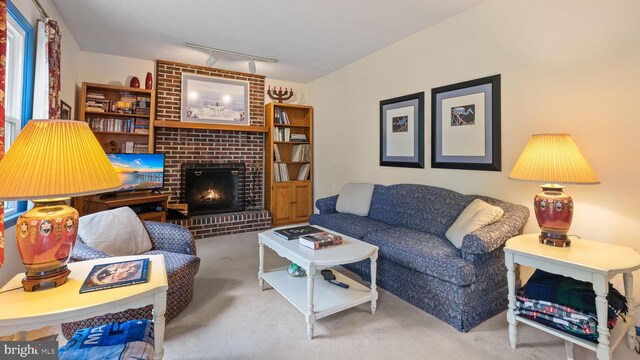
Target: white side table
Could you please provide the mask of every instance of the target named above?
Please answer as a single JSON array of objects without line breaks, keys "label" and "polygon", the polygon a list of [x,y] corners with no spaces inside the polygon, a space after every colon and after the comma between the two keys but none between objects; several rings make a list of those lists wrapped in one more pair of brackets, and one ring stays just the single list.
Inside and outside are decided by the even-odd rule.
[{"label": "white side table", "polygon": [[[0,294],[0,335],[8,335],[16,332],[37,329],[45,326],[80,320],[95,316],[153,304],[154,337],[155,345],[154,359],[163,359],[163,343],[165,324],[166,298],[168,285],[165,264],[163,255],[143,255],[137,256],[112,257],[67,264],[71,272],[65,284],[59,287],[31,292],[23,292],[21,281],[23,273],[18,274],[2,287],[0,291],[11,290]],[[146,283],[80,294],[79,290],[89,272],[94,265],[135,259],[150,258],[149,281]]]},{"label": "white side table", "polygon": [[[509,323],[509,338],[511,346],[515,349],[517,341],[517,323],[521,322],[564,339],[568,358],[572,358],[572,344],[576,344],[596,352],[598,359],[610,359],[613,349],[626,335],[628,347],[633,349],[635,336],[634,330],[633,287],[632,271],[640,269],[640,255],[631,248],[583,239],[573,240],[569,248],[558,248],[539,243],[537,234],[528,234],[515,237],[508,240],[504,249],[508,280],[509,300],[507,319]],[[516,315],[515,263],[553,273],[592,283],[596,296],[596,307],[598,322],[598,344],[590,342]],[[619,319],[615,328],[610,331],[607,326],[607,316],[608,302],[606,298],[609,289],[608,283],[616,274],[623,274],[625,296],[629,305],[626,323]]]}]

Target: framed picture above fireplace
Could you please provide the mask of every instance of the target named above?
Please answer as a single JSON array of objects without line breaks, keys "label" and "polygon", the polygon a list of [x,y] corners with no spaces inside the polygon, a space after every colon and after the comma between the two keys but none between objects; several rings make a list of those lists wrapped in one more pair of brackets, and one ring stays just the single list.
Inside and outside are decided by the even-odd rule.
[{"label": "framed picture above fireplace", "polygon": [[181,122],[188,122],[249,126],[249,82],[245,81],[198,75],[187,73],[182,73],[181,100]]}]

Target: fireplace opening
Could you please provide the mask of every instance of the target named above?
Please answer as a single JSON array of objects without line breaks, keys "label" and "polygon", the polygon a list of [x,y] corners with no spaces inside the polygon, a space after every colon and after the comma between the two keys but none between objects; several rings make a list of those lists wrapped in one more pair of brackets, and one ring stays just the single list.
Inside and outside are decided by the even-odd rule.
[{"label": "fireplace opening", "polygon": [[182,202],[187,204],[189,216],[198,215],[244,211],[244,181],[245,167],[243,163],[227,163],[225,164],[183,164],[184,185]]}]

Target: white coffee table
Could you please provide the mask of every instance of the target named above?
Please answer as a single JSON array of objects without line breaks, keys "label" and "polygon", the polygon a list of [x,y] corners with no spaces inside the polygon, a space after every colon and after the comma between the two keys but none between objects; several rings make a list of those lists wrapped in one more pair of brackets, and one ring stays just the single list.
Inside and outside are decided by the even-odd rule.
[{"label": "white coffee table", "polygon": [[[165,324],[166,299],[168,286],[164,255],[139,255],[137,256],[111,257],[67,264],[71,272],[64,285],[55,288],[29,292],[22,291],[21,280],[25,274],[18,274],[0,289],[0,301],[0,335],[8,335],[16,332],[37,329],[45,326],[80,320],[100,315],[153,304],[153,315],[155,348],[154,359],[162,359],[164,353],[163,344]],[[122,261],[139,259],[140,258],[150,258],[149,282],[140,284],[80,294],[79,290],[89,272],[94,265]]]},{"label": "white coffee table", "polygon": [[[299,245],[298,240],[286,240],[275,235],[273,229],[258,234],[260,266],[258,276],[261,290],[264,290],[264,280],[275,289],[306,316],[308,338],[312,340],[315,320],[361,304],[370,301],[372,314],[375,314],[378,296],[376,288],[376,262],[378,254],[378,247],[341,234],[343,241],[341,245],[315,250]],[[325,281],[320,272],[324,268],[356,262],[367,258],[371,259],[371,284],[369,288],[332,269],[338,281],[348,284],[350,288],[346,289]],[[288,275],[286,267],[265,272],[264,267],[264,245],[273,250],[279,255],[295,263],[306,270],[307,276],[297,278]],[[314,227],[334,233],[338,233],[315,225]]]}]

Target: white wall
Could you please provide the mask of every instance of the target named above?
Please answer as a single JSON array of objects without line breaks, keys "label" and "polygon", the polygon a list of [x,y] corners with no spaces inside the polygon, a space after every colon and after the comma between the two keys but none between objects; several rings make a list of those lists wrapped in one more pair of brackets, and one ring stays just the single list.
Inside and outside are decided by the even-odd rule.
[{"label": "white wall", "polygon": [[[72,107],[72,111],[76,112],[76,88],[80,82],[80,50],[71,33],[55,7],[49,0],[40,0],[41,4],[49,16],[51,18],[57,21],[60,28],[61,36],[61,99]],[[5,229],[5,264],[0,270],[0,284],[3,284],[14,276],[16,273],[25,271],[19,257],[15,241],[15,226]],[[12,2],[20,12],[29,22],[37,30],[37,20],[41,16],[31,0],[12,0]],[[35,33],[34,35],[34,50],[35,48]]]},{"label": "white wall", "polygon": [[[636,115],[640,77],[640,22],[636,21],[640,10],[640,2],[633,0],[606,2],[597,0],[532,1],[487,0],[468,10],[308,84],[308,100],[315,108],[315,198],[337,194],[344,182],[419,183],[444,187],[464,193],[484,194],[528,206],[530,210],[533,197],[539,190],[538,183],[507,180],[508,175],[531,134],[550,132],[569,132],[601,180],[601,185],[569,185],[566,191],[574,197],[575,211],[571,233],[594,240],[631,246],[640,250],[640,241],[635,233],[640,229],[640,194],[637,190],[640,168],[638,164],[640,125]],[[502,74],[502,172],[430,169],[431,119],[430,89],[495,74]],[[379,101],[425,90],[425,169],[379,167]],[[539,232],[533,216],[524,232]],[[635,299],[640,293],[640,273],[636,272]]]}]

